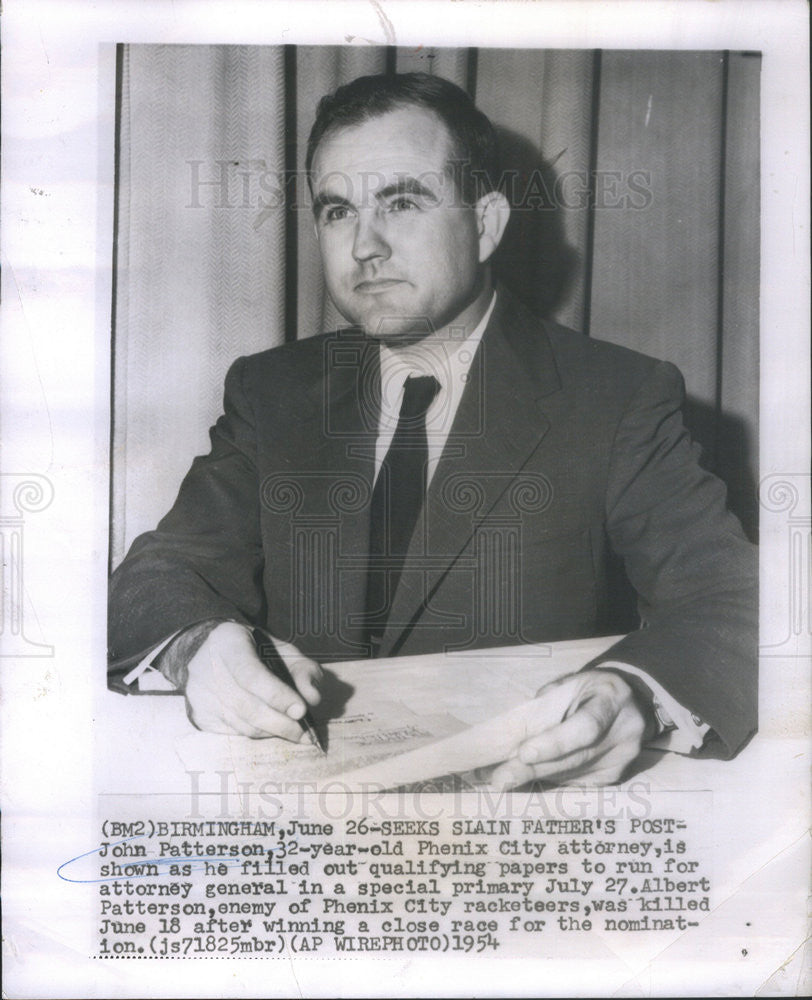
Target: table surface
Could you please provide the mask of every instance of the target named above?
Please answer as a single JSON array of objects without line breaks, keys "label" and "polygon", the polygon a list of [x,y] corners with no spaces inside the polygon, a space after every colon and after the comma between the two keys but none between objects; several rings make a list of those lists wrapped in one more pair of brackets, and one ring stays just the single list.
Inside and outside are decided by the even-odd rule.
[{"label": "table surface", "polygon": [[[477,723],[532,697],[543,683],[577,669],[614,643],[616,637],[601,637],[548,644],[330,664],[329,670],[353,689],[348,709],[361,709],[370,692],[400,702],[419,715],[448,712],[467,724]],[[176,739],[196,732],[186,717],[183,699],[171,694],[145,694],[126,696],[104,691],[96,718],[96,788],[103,793],[149,794],[177,792],[184,772],[175,751]],[[805,703],[798,700],[808,688],[807,669],[803,659],[781,662],[782,677],[769,685],[769,697],[762,697],[760,734],[732,761],[686,758],[675,754],[651,752],[645,760],[645,780],[660,789],[751,787],[756,773],[806,750]],[[121,752],[109,752],[109,747],[121,747]]]}]

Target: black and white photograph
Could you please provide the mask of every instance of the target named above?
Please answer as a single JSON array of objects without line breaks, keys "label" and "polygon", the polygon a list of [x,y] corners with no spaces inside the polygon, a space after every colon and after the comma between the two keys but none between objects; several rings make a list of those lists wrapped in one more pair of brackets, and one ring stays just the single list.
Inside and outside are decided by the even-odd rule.
[{"label": "black and white photograph", "polygon": [[[183,694],[189,722],[206,732],[301,742],[322,766],[316,719],[345,711],[346,686],[324,678],[323,664],[424,654],[403,676],[379,671],[406,697],[410,678],[430,692],[434,673],[453,673],[452,685],[478,686],[477,669],[445,654],[500,648],[497,655],[474,657],[489,676],[540,656],[549,668],[553,642],[629,634],[539,690],[510,756],[493,779],[508,788],[536,780],[617,782],[647,746],[732,758],[756,729],[757,562],[740,520],[755,534],[758,322],[758,53],[365,49],[363,70],[341,48],[129,47],[119,52],[120,106],[114,364],[121,398],[114,401],[114,530],[126,539],[177,486],[170,476],[211,418],[212,381],[228,366],[224,413],[157,531],[138,535],[111,579],[109,638],[113,684],[126,690],[152,663]],[[684,426],[684,378],[670,359],[682,362],[696,391],[689,404],[699,443]],[[730,513],[719,466],[733,485],[740,518]],[[266,657],[280,656],[290,677],[275,677]],[[348,749],[331,748],[345,772]],[[363,667],[348,687],[367,687]]]},{"label": "black and white photograph", "polygon": [[777,2],[759,32],[746,18],[765,5],[488,3],[236,4],[259,15],[252,33],[211,4],[150,4],[152,27],[129,5],[75,3],[72,29],[48,2],[13,12],[4,75],[4,183],[7,452],[3,467],[3,603],[6,991],[9,996],[803,995],[810,985],[804,909],[808,867],[809,452],[808,113],[803,91],[805,5]]}]

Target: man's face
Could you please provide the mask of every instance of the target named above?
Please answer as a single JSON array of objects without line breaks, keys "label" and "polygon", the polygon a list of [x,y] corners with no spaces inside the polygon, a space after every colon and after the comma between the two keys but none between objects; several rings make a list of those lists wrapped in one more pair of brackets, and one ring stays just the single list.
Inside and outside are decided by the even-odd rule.
[{"label": "man's face", "polygon": [[327,287],[341,314],[371,335],[393,340],[407,340],[422,336],[462,317],[482,290],[484,270],[480,263],[476,210],[462,204],[446,166],[452,153],[449,133],[439,118],[426,109],[411,107],[390,112],[358,125],[342,128],[328,134],[317,147],[312,170],[315,222]]}]

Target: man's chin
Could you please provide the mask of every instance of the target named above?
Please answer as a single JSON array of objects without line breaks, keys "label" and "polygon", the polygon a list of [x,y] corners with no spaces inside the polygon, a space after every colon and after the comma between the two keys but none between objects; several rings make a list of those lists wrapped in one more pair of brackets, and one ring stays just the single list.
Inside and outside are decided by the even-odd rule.
[{"label": "man's chin", "polygon": [[370,338],[389,343],[405,343],[419,341],[434,332],[435,326],[430,317],[423,315],[410,315],[387,313],[375,313],[360,317],[357,323]]},{"label": "man's chin", "polygon": [[372,339],[391,346],[401,344],[410,344],[418,342],[424,339],[434,332],[433,327],[426,325],[418,328],[411,326],[400,328],[380,328],[372,329],[364,327],[365,334]]}]

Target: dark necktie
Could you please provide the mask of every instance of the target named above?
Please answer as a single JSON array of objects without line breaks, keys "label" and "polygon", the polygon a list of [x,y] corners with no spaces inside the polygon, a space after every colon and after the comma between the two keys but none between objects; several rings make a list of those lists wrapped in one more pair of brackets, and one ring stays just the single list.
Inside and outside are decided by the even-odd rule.
[{"label": "dark necktie", "polygon": [[426,413],[439,388],[439,382],[432,376],[413,376],[406,379],[397,428],[381,466],[372,495],[368,577],[367,582],[367,634],[375,655],[386,625],[406,554],[425,496],[428,453],[426,430]]}]

